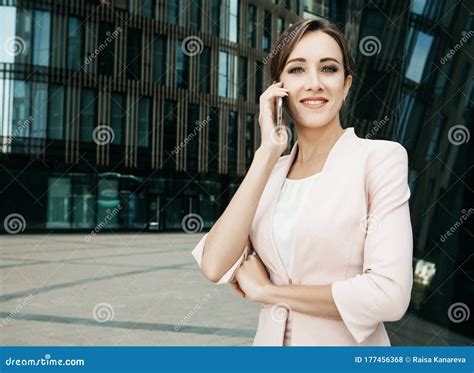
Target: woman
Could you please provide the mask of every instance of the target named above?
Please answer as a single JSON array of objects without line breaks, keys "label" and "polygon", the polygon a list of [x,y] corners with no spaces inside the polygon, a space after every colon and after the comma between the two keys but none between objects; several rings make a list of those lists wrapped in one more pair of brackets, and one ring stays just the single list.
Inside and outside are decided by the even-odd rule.
[{"label": "woman", "polygon": [[[332,23],[319,20],[304,20],[293,25],[278,41],[271,62],[271,74],[275,82],[261,95],[259,122],[262,140],[247,175],[223,214],[195,248],[193,254],[207,279],[217,283],[231,283],[240,295],[253,301],[263,303],[254,345],[391,345],[382,322],[400,320],[409,305],[412,282],[412,235],[408,201],[411,194],[407,184],[407,151],[399,144],[391,141],[361,139],[356,136],[352,128],[342,129],[339,117],[339,111],[349,91],[352,80],[352,61],[345,38]],[[295,123],[298,140],[288,156],[279,157],[287,146],[287,130],[275,134],[275,99],[283,96],[288,111]],[[249,255],[254,250],[257,255]]]}]

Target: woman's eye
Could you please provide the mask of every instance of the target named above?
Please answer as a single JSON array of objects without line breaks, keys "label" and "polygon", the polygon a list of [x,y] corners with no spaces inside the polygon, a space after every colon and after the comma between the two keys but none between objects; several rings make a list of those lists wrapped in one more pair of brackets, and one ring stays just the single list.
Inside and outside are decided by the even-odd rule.
[{"label": "woman's eye", "polygon": [[295,68],[291,68],[289,71],[290,75],[292,73],[297,73],[302,72],[304,71],[302,67],[293,67]]},{"label": "woman's eye", "polygon": [[331,73],[336,72],[338,71],[337,67],[333,66],[324,66],[322,70],[323,72],[327,72]]}]

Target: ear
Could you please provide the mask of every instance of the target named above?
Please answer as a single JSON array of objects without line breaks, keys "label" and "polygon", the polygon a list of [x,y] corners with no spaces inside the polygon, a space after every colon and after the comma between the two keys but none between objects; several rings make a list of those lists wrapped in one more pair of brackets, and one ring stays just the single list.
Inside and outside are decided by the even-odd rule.
[{"label": "ear", "polygon": [[344,85],[344,101],[347,96],[352,84],[352,79],[353,81],[352,75],[348,75],[345,80]]}]

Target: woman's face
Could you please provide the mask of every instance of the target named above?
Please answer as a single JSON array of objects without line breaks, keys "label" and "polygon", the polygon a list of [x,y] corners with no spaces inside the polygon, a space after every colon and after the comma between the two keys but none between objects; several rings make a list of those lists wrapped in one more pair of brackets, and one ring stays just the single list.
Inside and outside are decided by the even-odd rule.
[{"label": "woman's face", "polygon": [[344,77],[344,71],[342,51],[338,44],[332,37],[321,31],[313,31],[305,34],[295,46],[288,59],[280,76],[284,88],[289,90],[286,103],[291,115],[297,124],[307,127],[323,127],[332,121],[338,114],[352,81],[352,76]]}]

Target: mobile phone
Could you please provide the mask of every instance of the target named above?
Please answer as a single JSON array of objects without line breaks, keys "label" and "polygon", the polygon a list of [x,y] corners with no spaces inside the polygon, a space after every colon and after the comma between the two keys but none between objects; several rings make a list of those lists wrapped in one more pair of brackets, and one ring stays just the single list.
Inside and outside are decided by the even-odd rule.
[{"label": "mobile phone", "polygon": [[280,131],[282,127],[283,107],[283,99],[282,97],[278,97],[277,100],[277,105],[276,109],[277,115],[277,128],[278,132]]}]

